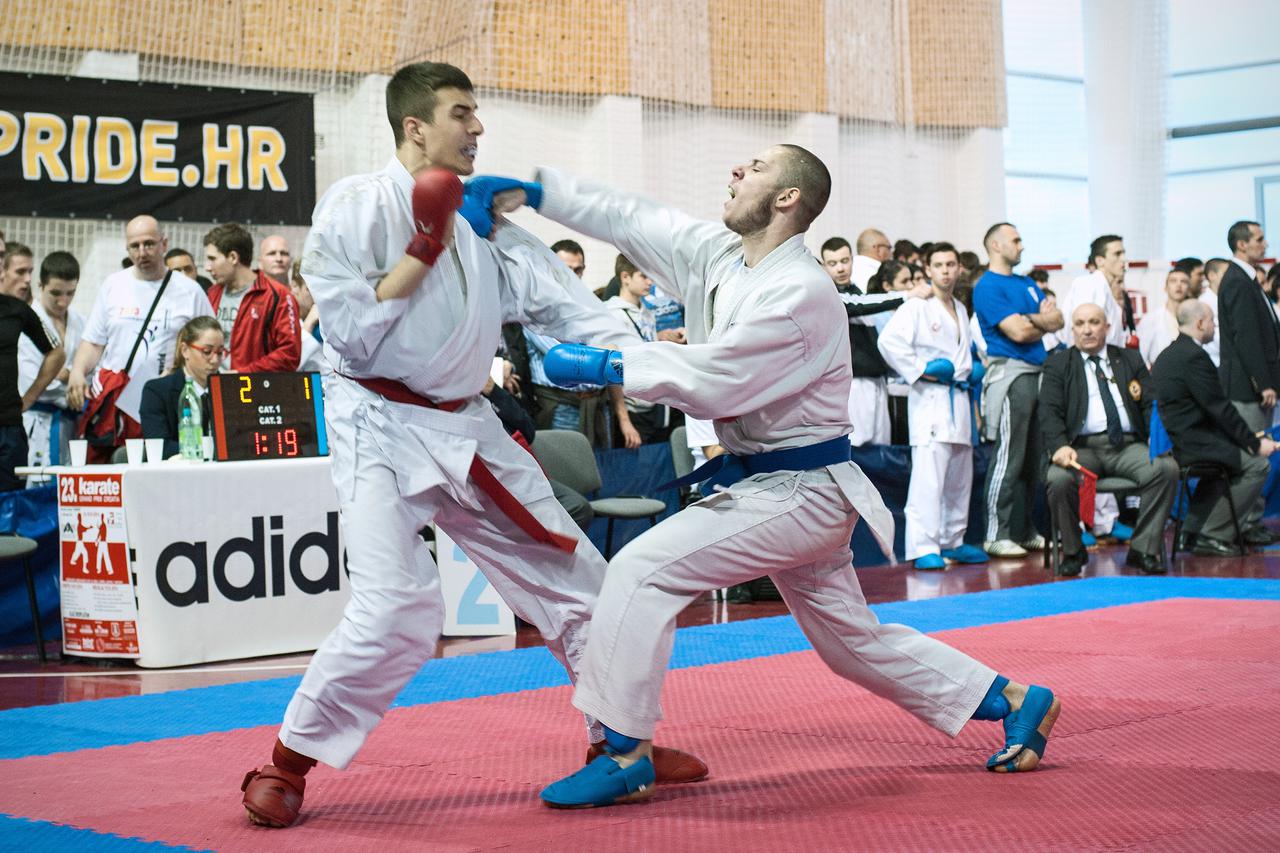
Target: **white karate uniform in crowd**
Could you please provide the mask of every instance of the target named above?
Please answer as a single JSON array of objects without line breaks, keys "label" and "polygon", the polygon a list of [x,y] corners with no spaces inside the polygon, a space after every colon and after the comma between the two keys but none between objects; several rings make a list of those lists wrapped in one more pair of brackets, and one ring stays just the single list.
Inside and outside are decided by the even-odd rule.
[{"label": "white karate uniform in crowd", "polygon": [[[69,441],[74,437],[77,415],[67,410],[67,384],[55,376],[38,399],[37,403],[57,407],[61,412],[40,411],[34,408],[23,412],[22,418],[29,445],[28,465],[44,466],[53,464],[53,449],[51,443],[55,418],[58,418],[59,445],[57,459],[64,465],[69,459]],[[73,309],[67,309],[65,339],[60,341],[54,325],[37,296],[31,306],[43,324],[50,342],[63,345],[68,359],[67,368],[78,346],[85,327],[85,318]],[[33,384],[45,357],[24,334],[18,340],[18,391],[23,394]],[[29,478],[28,486],[40,485],[39,478]]]},{"label": "white karate uniform in crowd", "polygon": [[[891,441],[891,427],[888,405],[887,377],[882,376],[853,376],[850,383],[848,409],[851,424],[850,441],[852,446],[875,445],[889,445]],[[900,293],[868,294],[838,293],[842,302],[861,305],[881,303],[903,298]],[[879,313],[850,317],[849,323],[870,326],[879,330],[892,314],[892,310]],[[856,256],[866,262],[876,263],[876,267],[867,275],[873,275],[879,264],[864,256]]]},{"label": "white karate uniform in crowd", "polygon": [[[752,476],[672,516],[629,543],[612,559],[596,610],[574,704],[629,737],[650,738],[661,715],[659,700],[678,613],[701,593],[769,574],[819,655],[837,673],[900,705],[927,723],[954,736],[971,716],[995,677],[993,670],[908,626],[880,624],[866,604],[851,564],[850,536],[860,514],[886,551],[891,547],[893,522],[878,493],[856,464],[845,462],[803,472],[782,471]],[[719,441],[731,454],[752,454],[843,438],[850,431],[845,396],[851,376],[846,315],[826,273],[804,247],[803,235],[794,235],[751,268],[745,268],[740,237],[718,223],[698,221],[645,199],[541,169],[544,192],[540,214],[584,234],[613,244],[642,269],[678,288],[686,310],[687,346],[658,342],[623,348],[626,393],[679,408],[696,418],[713,419]]]},{"label": "white karate uniform in crowd", "polygon": [[1175,317],[1165,306],[1158,309],[1148,311],[1137,325],[1136,333],[1139,339],[1139,350],[1149,369],[1153,365],[1156,359],[1173,341],[1179,334]]},{"label": "white karate uniform in crowd", "polygon": [[898,310],[878,338],[878,346],[885,359],[910,384],[908,411],[912,466],[905,516],[905,559],[910,560],[962,546],[968,518],[973,469],[971,406],[968,392],[920,379],[928,362],[940,358],[952,361],[956,381],[967,379],[972,368],[967,310],[955,299],[956,319],[937,298],[910,300]]},{"label": "white karate uniform in crowd", "polygon": [[[378,302],[374,287],[401,259],[415,229],[411,214],[412,176],[394,157],[382,172],[340,180],[319,200],[304,253],[303,272],[320,311],[326,357],[336,372],[328,380],[326,406],[332,468],[347,553],[351,598],[342,620],[317,651],[286,712],[279,739],[288,747],[337,768],[346,767],[401,687],[431,657],[443,624],[444,610],[437,567],[417,531],[434,521],[478,566],[513,611],[537,627],[551,652],[574,676],[586,639],[586,628],[605,569],[604,560],[561,507],[535,459],[509,437],[487,400],[480,396],[505,322],[525,322],[559,338],[617,345],[628,338],[591,292],[531,236],[510,224],[499,228],[500,247],[476,236],[461,215],[455,217],[455,238],[411,296]],[[509,492],[549,530],[579,538],[574,554],[532,540],[468,476],[477,455]],[[390,401],[345,377],[375,377],[396,380],[435,402],[466,400],[455,413]]]}]

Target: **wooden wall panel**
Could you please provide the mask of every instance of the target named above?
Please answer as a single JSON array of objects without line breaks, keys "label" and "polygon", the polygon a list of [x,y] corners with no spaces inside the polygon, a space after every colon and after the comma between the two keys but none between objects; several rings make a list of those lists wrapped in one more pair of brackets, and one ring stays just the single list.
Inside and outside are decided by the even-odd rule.
[{"label": "wooden wall panel", "polygon": [[785,6],[765,0],[708,0],[708,16],[711,35],[711,75],[713,105],[724,108],[824,112],[827,108],[824,36],[824,12],[822,0],[793,0]]},{"label": "wooden wall panel", "polygon": [[555,93],[629,94],[630,80],[627,10],[625,3],[603,0],[496,0],[493,24],[492,47],[497,69],[496,85],[508,89]]},{"label": "wooden wall panel", "polygon": [[1003,127],[1007,122],[1007,113],[1000,0],[911,0],[909,7],[912,100],[916,125]]}]

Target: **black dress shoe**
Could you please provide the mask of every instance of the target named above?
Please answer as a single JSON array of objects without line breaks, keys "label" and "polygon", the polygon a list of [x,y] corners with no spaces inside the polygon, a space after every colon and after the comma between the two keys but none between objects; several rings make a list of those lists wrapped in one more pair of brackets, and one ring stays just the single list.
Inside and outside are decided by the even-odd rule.
[{"label": "black dress shoe", "polygon": [[1227,557],[1239,557],[1243,555],[1241,550],[1234,544],[1201,535],[1197,537],[1195,544],[1191,550],[1193,554],[1200,556]]},{"label": "black dress shoe", "polygon": [[1175,551],[1183,552],[1192,550],[1197,540],[1197,534],[1182,530],[1175,541]]},{"label": "black dress shoe", "polygon": [[1127,566],[1139,569],[1144,574],[1166,574],[1166,569],[1158,556],[1130,549],[1125,562]]},{"label": "black dress shoe", "polygon": [[1243,538],[1246,545],[1257,547],[1264,547],[1272,544],[1277,541],[1277,537],[1267,528],[1259,525],[1243,532]]},{"label": "black dress shoe", "polygon": [[1087,553],[1083,553],[1072,555],[1064,554],[1059,563],[1055,574],[1060,577],[1072,577],[1079,576],[1087,562]]}]

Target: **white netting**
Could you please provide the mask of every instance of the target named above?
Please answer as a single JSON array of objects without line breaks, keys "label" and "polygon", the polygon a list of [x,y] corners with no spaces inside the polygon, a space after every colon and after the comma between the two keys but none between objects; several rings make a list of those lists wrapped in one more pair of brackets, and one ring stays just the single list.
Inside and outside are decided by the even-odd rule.
[{"label": "white netting", "polygon": [[[870,225],[916,241],[946,238],[974,248],[985,227],[1004,213],[999,130],[1006,121],[999,0],[478,0],[323,0],[309,5],[278,0],[224,0],[198,3],[175,0],[10,0],[0,25],[0,70],[315,93],[317,194],[342,175],[379,168],[393,153],[382,97],[387,75],[406,62],[427,59],[453,62],[472,75],[486,128],[479,169],[524,176],[536,163],[552,164],[640,191],[704,217],[718,217],[730,168],[772,142],[789,141],[809,147],[828,162],[836,182],[830,205],[810,232],[811,249],[837,233],[850,239]],[[83,261],[86,298],[124,256],[121,222],[2,218],[0,228],[37,250],[71,249]],[[611,275],[614,249],[588,243],[588,281],[597,285]],[[164,223],[171,244],[194,250],[210,223]],[[549,241],[566,235],[559,229],[526,214],[519,219]],[[255,236],[283,232],[298,253],[305,228],[260,228]],[[195,32],[216,34],[217,38],[184,37]],[[119,211],[120,220],[142,211]]]}]

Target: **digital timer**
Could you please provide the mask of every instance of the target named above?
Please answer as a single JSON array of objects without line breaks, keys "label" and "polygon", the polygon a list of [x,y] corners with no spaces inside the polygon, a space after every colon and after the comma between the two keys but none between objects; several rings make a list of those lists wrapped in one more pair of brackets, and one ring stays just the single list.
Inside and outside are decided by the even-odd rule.
[{"label": "digital timer", "polygon": [[327,455],[327,438],[324,421],[322,388],[319,373],[255,373],[251,374],[212,374],[209,379],[215,458],[221,460],[312,457]]}]

